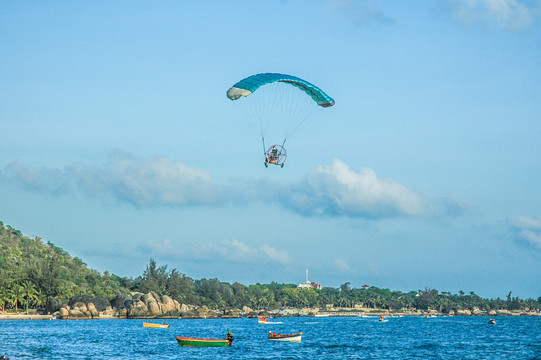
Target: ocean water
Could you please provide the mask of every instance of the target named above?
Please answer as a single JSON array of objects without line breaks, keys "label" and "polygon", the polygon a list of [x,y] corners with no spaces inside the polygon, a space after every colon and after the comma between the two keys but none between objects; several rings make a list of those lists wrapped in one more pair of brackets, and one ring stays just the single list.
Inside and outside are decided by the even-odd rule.
[{"label": "ocean water", "polygon": [[[347,317],[319,318],[304,317],[280,318],[283,324],[259,325],[256,319],[182,319],[166,320],[171,326],[166,329],[144,328],[141,320],[12,320],[0,321],[0,354],[15,359],[223,359],[419,359],[541,359],[541,317],[496,317],[497,325],[489,325],[487,317],[455,317],[430,318],[412,317],[390,317],[387,322],[379,322],[377,317]],[[231,330],[236,338],[231,348],[199,348],[179,347],[174,336],[184,336],[206,338],[224,338],[227,330]],[[302,343],[271,342],[267,338],[268,330],[278,333],[285,334],[303,331]],[[160,323],[164,320],[152,320]]]}]

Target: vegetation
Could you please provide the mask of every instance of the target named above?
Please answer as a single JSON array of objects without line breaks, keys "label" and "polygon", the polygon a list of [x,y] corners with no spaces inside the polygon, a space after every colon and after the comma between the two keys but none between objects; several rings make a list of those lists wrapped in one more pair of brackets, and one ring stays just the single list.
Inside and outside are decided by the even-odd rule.
[{"label": "vegetation", "polygon": [[142,275],[136,278],[121,277],[108,272],[100,273],[91,269],[79,258],[70,256],[67,252],[50,242],[45,245],[39,237],[31,238],[25,237],[20,231],[0,222],[0,307],[2,311],[30,311],[44,306],[49,298],[71,299],[74,295],[85,294],[110,300],[118,294],[136,291],[145,293],[152,292],[170,296],[181,303],[218,308],[240,308],[246,306],[257,309],[273,309],[287,307],[317,307],[324,308],[328,306],[347,308],[359,307],[395,310],[436,310],[443,312],[477,308],[481,310],[502,309],[510,310],[529,309],[541,310],[541,299],[520,299],[509,293],[506,299],[484,299],[472,292],[453,294],[432,289],[404,292],[378,288],[352,288],[348,282],[337,288],[325,287],[320,290],[312,289],[298,289],[295,284],[279,284],[274,282],[267,284],[244,285],[236,282],[232,284],[213,279],[193,279],[175,269],[169,270],[167,265],[159,266],[152,258]]}]

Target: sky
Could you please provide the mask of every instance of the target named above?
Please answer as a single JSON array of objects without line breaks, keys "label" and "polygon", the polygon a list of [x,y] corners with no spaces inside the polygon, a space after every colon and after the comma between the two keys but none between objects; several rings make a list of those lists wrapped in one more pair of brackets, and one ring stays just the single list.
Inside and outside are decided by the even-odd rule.
[{"label": "sky", "polygon": [[[511,0],[372,1],[354,0],[242,1],[9,1],[0,1],[0,220],[30,236],[49,241],[80,258],[94,270],[132,277],[140,276],[151,259],[196,279],[213,278],[232,283],[298,283],[310,280],[332,288],[348,282],[355,288],[367,285],[403,291],[434,289],[441,291],[475,293],[486,298],[541,297],[541,1]],[[337,102],[333,107],[318,108],[286,142],[288,157],[284,167],[265,167],[258,120],[243,109],[258,93],[233,102],[224,95],[232,85],[249,75],[270,72],[294,75],[317,85]],[[282,126],[277,120],[269,125],[272,131]],[[281,140],[267,137],[267,144]]]}]

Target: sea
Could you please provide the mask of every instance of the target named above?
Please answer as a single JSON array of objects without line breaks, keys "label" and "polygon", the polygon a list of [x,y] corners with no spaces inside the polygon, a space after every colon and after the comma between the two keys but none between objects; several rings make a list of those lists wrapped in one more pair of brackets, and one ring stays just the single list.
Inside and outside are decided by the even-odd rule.
[{"label": "sea", "polygon": [[[400,317],[388,317],[386,322],[378,321],[378,317],[288,317],[269,320],[282,323],[260,325],[256,319],[167,319],[170,328],[144,328],[143,320],[117,319],[89,320],[10,320],[0,321],[0,356],[7,356],[10,360],[19,359],[193,359],[359,359],[541,359],[541,317],[495,317],[496,325],[488,324],[489,317],[442,317],[428,318],[404,316]],[[182,336],[202,338],[224,338],[229,329],[235,337],[232,347],[218,348],[179,347],[174,336]],[[269,331],[281,334],[303,333],[302,341],[298,343],[277,342],[266,339]],[[145,321],[161,323],[165,320],[154,319]]]}]

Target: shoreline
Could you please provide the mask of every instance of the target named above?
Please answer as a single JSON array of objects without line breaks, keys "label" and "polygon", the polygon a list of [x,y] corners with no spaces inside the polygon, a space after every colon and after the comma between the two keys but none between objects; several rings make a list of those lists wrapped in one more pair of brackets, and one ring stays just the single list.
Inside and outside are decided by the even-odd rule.
[{"label": "shoreline", "polygon": [[[205,317],[198,318],[192,317],[188,317],[184,318],[180,316],[178,318],[167,316],[132,317],[128,318],[124,316],[106,315],[104,314],[97,317],[84,317],[58,318],[53,315],[29,314],[0,314],[0,321],[5,320],[24,320],[26,321],[33,320],[106,320],[110,319],[131,320],[184,319],[184,320],[197,319],[205,319]],[[343,313],[328,313],[305,315],[272,315],[267,317],[271,318],[292,317],[308,317],[312,318],[323,317],[378,317],[382,315],[386,317],[427,317],[427,313],[391,313],[384,310],[380,312],[372,312],[368,314],[359,312]],[[522,313],[500,314],[459,314],[451,315],[443,313],[430,314],[429,318],[440,317],[541,317],[540,313],[530,313],[520,312]],[[257,318],[257,316],[241,316],[239,317],[210,317],[207,319]]]}]

